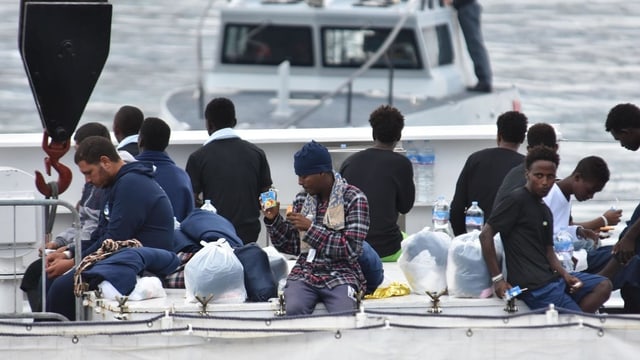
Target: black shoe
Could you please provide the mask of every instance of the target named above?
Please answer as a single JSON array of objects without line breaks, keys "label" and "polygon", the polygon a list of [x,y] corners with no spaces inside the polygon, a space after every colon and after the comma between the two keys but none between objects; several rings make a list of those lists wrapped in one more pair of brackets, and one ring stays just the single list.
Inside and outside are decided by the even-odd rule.
[{"label": "black shoe", "polygon": [[492,86],[489,84],[481,83],[479,83],[472,87],[467,87],[468,92],[469,91],[478,92],[483,92],[488,93],[492,92]]}]

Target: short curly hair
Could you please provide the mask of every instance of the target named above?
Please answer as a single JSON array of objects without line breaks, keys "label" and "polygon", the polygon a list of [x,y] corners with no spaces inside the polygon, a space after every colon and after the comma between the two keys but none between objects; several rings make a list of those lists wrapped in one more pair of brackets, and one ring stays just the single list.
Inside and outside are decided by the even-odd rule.
[{"label": "short curly hair", "polygon": [[370,114],[369,120],[373,133],[373,139],[387,144],[399,141],[401,138],[401,133],[404,127],[404,117],[398,109],[389,105],[381,105]]},{"label": "short curly hair", "polygon": [[522,144],[524,141],[527,130],[528,120],[524,114],[517,111],[507,111],[499,116],[496,123],[498,129],[498,133],[502,138],[505,141],[513,143]]}]

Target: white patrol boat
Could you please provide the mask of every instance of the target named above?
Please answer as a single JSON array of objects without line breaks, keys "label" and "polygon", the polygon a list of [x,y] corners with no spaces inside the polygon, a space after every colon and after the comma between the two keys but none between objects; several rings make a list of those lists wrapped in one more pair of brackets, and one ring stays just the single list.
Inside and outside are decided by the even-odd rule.
[{"label": "white patrol boat", "polygon": [[207,101],[215,97],[227,97],[235,102],[239,128],[325,128],[366,125],[368,114],[381,104],[392,104],[404,113],[409,123],[429,125],[493,123],[498,114],[519,107],[517,90],[513,87],[498,89],[491,93],[468,92],[465,87],[475,84],[464,40],[452,9],[435,0],[409,1],[365,0],[235,0],[212,2],[213,6],[204,16],[198,34],[199,84],[197,88],[174,90],[163,101],[163,118],[185,129],[204,129],[203,111]]}]

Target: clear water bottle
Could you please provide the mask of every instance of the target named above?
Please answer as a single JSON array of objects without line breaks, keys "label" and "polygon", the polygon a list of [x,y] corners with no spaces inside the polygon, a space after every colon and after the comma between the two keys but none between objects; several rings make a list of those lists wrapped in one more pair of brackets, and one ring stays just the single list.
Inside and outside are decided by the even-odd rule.
[{"label": "clear water bottle", "polygon": [[473,201],[471,207],[468,208],[465,214],[465,218],[466,232],[468,233],[474,230],[481,230],[484,223],[484,213],[482,209],[478,205],[477,201]]},{"label": "clear water bottle", "polygon": [[574,266],[572,258],[574,249],[573,244],[573,239],[570,233],[566,231],[562,230],[557,232],[554,236],[554,250],[558,256],[561,263],[564,268],[568,271],[574,271]]},{"label": "clear water bottle", "polygon": [[421,195],[421,201],[426,202],[430,200],[433,201],[434,173],[435,159],[435,155],[432,149],[428,147],[424,147],[421,152],[419,156],[420,161],[419,164],[419,176]]},{"label": "clear water bottle", "polygon": [[433,231],[442,231],[449,234],[450,232],[449,222],[450,218],[450,207],[449,203],[445,199],[445,197],[441,195],[434,204],[433,209],[432,215]]},{"label": "clear water bottle", "polygon": [[414,181],[416,188],[416,201],[424,203],[433,198],[433,193],[434,173],[435,155],[432,149],[428,147],[426,143],[422,141],[416,142],[407,142],[407,156],[412,163],[414,175]]},{"label": "clear water bottle", "polygon": [[207,199],[206,199],[204,203],[201,207],[202,210],[211,211],[209,212],[217,213],[217,210],[211,202],[211,200]]}]

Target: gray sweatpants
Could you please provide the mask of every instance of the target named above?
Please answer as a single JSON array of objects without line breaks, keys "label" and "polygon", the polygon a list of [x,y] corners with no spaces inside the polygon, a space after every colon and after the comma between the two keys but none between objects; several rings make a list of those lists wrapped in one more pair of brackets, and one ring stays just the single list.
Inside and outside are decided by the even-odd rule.
[{"label": "gray sweatpants", "polygon": [[328,312],[332,313],[341,312],[352,311],[356,309],[356,304],[355,291],[351,286],[346,284],[337,286],[332,289],[326,288],[317,288],[307,284],[303,281],[293,280],[288,280],[284,289],[284,293],[286,308],[286,315],[298,315],[311,314],[318,302],[323,302]]}]

